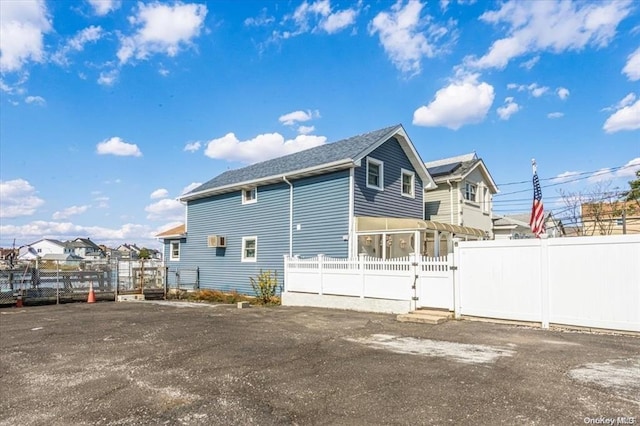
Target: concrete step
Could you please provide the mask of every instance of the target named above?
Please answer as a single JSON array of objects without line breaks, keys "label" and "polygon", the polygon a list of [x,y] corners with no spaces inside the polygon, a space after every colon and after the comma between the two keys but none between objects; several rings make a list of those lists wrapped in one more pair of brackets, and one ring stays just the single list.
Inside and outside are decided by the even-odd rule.
[{"label": "concrete step", "polygon": [[401,314],[397,316],[397,321],[402,322],[427,323],[425,324],[440,324],[447,321],[453,317],[451,313],[447,311],[431,310],[426,310],[421,309],[405,314]]}]

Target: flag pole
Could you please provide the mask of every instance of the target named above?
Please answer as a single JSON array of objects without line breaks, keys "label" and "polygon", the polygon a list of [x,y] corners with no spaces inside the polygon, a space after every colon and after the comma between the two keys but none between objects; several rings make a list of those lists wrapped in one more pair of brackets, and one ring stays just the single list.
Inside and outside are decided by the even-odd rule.
[{"label": "flag pole", "polygon": [[537,170],[537,164],[535,158],[532,158],[531,160],[532,166],[532,170],[533,174],[536,174]]}]

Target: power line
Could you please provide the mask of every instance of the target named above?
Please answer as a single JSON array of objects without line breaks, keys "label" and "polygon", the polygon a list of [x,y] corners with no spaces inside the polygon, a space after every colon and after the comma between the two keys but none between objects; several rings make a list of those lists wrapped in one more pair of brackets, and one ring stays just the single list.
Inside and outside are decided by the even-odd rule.
[{"label": "power line", "polygon": [[[605,171],[601,170],[603,169],[592,171],[576,173],[571,175],[573,177],[587,175],[594,175],[596,176],[601,175],[615,171],[632,167],[637,167],[639,164],[627,164],[629,165],[618,166],[608,169]],[[584,177],[574,179],[564,180],[556,176],[556,177],[538,179],[541,181],[562,180],[556,184],[552,185],[548,185],[545,187],[554,186],[560,184],[568,183],[577,181],[585,179]],[[508,186],[529,183],[533,182],[529,178],[528,180],[516,182],[511,182],[496,184],[498,187],[504,186]],[[507,195],[511,193],[506,193],[504,194],[496,194],[499,195]],[[546,186],[542,186],[543,188]]]}]

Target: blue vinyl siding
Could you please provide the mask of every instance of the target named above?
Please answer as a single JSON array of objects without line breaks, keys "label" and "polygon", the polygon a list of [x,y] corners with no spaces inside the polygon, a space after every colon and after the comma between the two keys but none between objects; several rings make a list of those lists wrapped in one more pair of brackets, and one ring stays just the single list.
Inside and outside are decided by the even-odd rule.
[{"label": "blue vinyl siding", "polygon": [[[321,253],[327,256],[338,257],[346,257],[348,253],[348,241],[343,240],[343,236],[348,235],[349,211],[349,171],[346,170],[303,179],[292,182],[294,186],[293,254],[305,257],[314,256]],[[300,231],[296,228],[300,224]]]},{"label": "blue vinyl siding", "polygon": [[[283,277],[283,255],[289,252],[289,186],[285,183],[258,187],[257,203],[249,204],[241,204],[241,190],[194,201],[188,202],[187,242],[181,247],[180,268],[200,268],[200,287],[219,289],[225,291],[235,290],[247,294],[254,294],[248,277],[255,277],[263,270],[276,270],[281,284]],[[257,262],[241,262],[242,240],[246,236],[256,236],[258,241]],[[208,235],[221,235],[227,237],[227,248],[211,248],[206,245]]]},{"label": "blue vinyl siding", "polygon": [[398,142],[395,138],[391,138],[367,156],[383,162],[383,192],[366,186],[367,158],[362,159],[361,166],[356,167],[354,174],[354,216],[386,217],[413,218],[423,219],[423,188],[421,178],[415,173],[415,198],[404,197],[401,193],[401,168],[416,173],[414,168]]}]

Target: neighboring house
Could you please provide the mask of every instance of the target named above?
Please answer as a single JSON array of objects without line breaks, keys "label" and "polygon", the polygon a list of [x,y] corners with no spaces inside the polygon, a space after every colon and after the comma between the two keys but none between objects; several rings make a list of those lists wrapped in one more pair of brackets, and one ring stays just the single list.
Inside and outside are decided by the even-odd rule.
[{"label": "neighboring house", "polygon": [[[520,213],[518,214],[495,216],[493,222],[493,232],[495,240],[502,239],[515,239],[536,238],[532,232],[529,224],[530,218],[530,213]],[[553,238],[566,236],[566,232],[561,220],[556,219],[550,211],[545,216],[545,228],[547,236]]]},{"label": "neighboring house", "polygon": [[99,245],[96,244],[88,238],[76,238],[75,240],[66,242],[67,247],[71,248],[74,254],[79,257],[86,260],[101,260],[106,258],[106,255]]},{"label": "neighboring house", "polygon": [[617,202],[605,202],[585,203],[581,205],[581,218],[583,234],[587,236],[598,235],[605,235],[636,234],[640,233],[640,201],[619,201]]},{"label": "neighboring house", "polygon": [[[263,269],[276,271],[282,281],[283,255],[349,257],[364,251],[367,237],[356,230],[356,219],[360,217],[384,217],[422,220],[424,216],[424,188],[436,187],[403,127],[397,125],[223,173],[180,198],[186,205],[186,226],[175,228],[157,236],[164,240],[164,258],[168,266],[187,269],[199,268],[201,286],[251,293],[250,277],[256,277]],[[397,239],[393,243],[389,235],[381,234],[382,252],[393,250],[405,255],[412,250],[406,240]]]},{"label": "neighboring house", "polygon": [[6,268],[14,266],[17,260],[19,253],[19,249],[15,248],[0,248],[0,267],[6,267]]},{"label": "neighboring house", "polygon": [[45,255],[58,254],[73,254],[73,249],[62,242],[54,239],[42,239],[33,243],[20,247],[18,259],[23,260],[31,260],[44,257]]},{"label": "neighboring house", "polygon": [[186,241],[186,232],[185,225],[183,224],[167,230],[161,233],[156,235],[156,237],[162,240],[165,245],[165,249],[164,258],[166,262],[180,262],[180,251],[181,247]]},{"label": "neighboring house", "polygon": [[474,153],[462,155],[429,162],[425,164],[430,174],[437,184],[437,190],[425,192],[425,219],[480,230],[484,238],[490,238],[493,230],[492,213],[492,197],[499,191],[482,159]]},{"label": "neighboring house", "polygon": [[115,249],[118,253],[118,258],[122,260],[133,260],[137,259],[141,249],[134,244],[122,244]]}]

